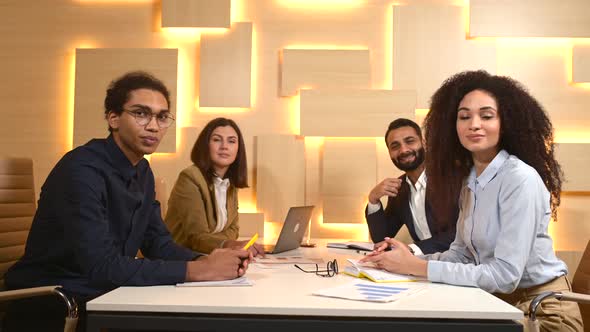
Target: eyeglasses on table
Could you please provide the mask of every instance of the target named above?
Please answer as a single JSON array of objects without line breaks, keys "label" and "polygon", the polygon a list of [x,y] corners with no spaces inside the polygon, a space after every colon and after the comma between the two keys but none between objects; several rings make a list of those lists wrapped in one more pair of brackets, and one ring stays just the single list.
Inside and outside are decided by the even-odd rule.
[{"label": "eyeglasses on table", "polygon": [[303,272],[308,273],[314,273],[319,276],[324,277],[332,277],[338,274],[338,267],[337,260],[335,259],[327,262],[326,269],[324,270],[320,270],[319,265],[315,263],[315,269],[307,270],[296,264],[294,266]]}]

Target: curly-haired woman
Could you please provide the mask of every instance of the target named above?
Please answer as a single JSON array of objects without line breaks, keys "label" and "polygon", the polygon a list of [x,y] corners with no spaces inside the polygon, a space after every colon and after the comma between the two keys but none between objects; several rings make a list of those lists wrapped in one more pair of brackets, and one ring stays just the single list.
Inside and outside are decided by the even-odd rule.
[{"label": "curly-haired woman", "polygon": [[[427,277],[431,281],[459,285],[479,287],[514,305],[527,314],[529,305],[534,297],[544,291],[571,291],[566,264],[555,256],[547,226],[560,202],[562,172],[554,156],[552,124],[542,107],[521,84],[510,78],[491,75],[484,71],[467,71],[455,75],[445,81],[432,97],[430,111],[425,119],[427,171],[430,192],[441,208],[452,205],[450,200],[458,194],[460,210],[455,240],[448,251],[419,257],[413,256],[404,245],[392,239],[387,244],[398,249],[385,252],[386,244],[366,259],[390,271]],[[578,303],[553,300],[544,301],[537,315],[542,331],[583,331]]]}]

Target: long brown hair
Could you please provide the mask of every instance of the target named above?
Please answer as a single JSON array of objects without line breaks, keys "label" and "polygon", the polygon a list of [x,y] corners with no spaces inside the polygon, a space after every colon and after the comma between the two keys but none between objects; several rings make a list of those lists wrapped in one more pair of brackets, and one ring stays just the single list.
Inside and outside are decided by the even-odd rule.
[{"label": "long brown hair", "polygon": [[208,183],[211,184],[213,180],[214,174],[213,164],[210,156],[209,143],[213,131],[218,127],[231,126],[236,132],[238,136],[238,151],[235,161],[229,167],[225,175],[236,188],[247,188],[248,184],[247,163],[244,140],[241,132],[238,126],[233,120],[225,118],[215,118],[206,125],[199,135],[192,149],[191,156],[191,160],[200,170]]},{"label": "long brown hair", "polygon": [[485,71],[467,71],[456,74],[445,81],[432,97],[430,110],[425,119],[424,124],[426,147],[426,170],[428,178],[428,190],[437,198],[436,202],[437,208],[443,209],[452,205],[450,200],[456,199],[462,187],[463,181],[473,165],[471,153],[460,144],[456,130],[457,113],[459,104],[465,95],[474,90],[482,90],[494,97],[497,103],[500,119],[500,133],[499,148],[507,151],[535,169],[542,179],[551,196],[552,217],[556,220],[556,210],[560,203],[560,197],[563,174],[554,154],[553,128],[550,120],[540,103],[528,93],[527,89],[518,82],[508,77],[491,75]]}]

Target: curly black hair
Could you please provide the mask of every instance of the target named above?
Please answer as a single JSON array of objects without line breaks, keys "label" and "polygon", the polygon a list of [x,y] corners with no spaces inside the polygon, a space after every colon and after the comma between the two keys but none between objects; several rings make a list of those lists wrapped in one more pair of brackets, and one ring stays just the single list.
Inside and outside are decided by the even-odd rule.
[{"label": "curly black hair", "polygon": [[465,95],[475,90],[482,90],[488,93],[496,100],[500,121],[500,133],[499,148],[507,151],[535,169],[542,179],[551,196],[552,217],[556,220],[556,210],[560,203],[560,198],[563,173],[554,155],[554,146],[553,127],[547,114],[538,101],[532,97],[524,86],[510,77],[492,75],[483,70],[461,72],[447,79],[431,98],[431,108],[424,121],[426,148],[426,170],[428,178],[428,191],[437,198],[435,208],[442,213],[449,213],[446,209],[456,203],[463,181],[474,164],[470,152],[461,145],[456,130],[456,124],[459,104]]},{"label": "curly black hair", "polygon": [[[124,74],[124,75],[112,81],[107,88],[104,104],[104,110],[105,118],[108,118],[109,113],[113,112],[120,115],[123,111],[123,105],[129,100],[131,91],[142,89],[147,89],[159,92],[164,96],[169,108],[170,106],[170,93],[164,83],[148,72],[142,71],[133,71]],[[112,132],[112,128],[109,126],[108,130]]]}]

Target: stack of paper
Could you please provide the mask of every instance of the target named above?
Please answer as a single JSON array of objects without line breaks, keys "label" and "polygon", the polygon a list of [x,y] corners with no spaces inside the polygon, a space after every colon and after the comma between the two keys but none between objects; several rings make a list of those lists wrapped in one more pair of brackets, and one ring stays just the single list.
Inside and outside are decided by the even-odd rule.
[{"label": "stack of paper", "polygon": [[354,300],[377,302],[391,302],[425,289],[426,285],[419,283],[401,283],[393,285],[383,285],[377,284],[367,281],[360,280],[352,283],[336,287],[319,290],[313,293],[313,295],[340,298]]},{"label": "stack of paper", "polygon": [[421,279],[419,278],[407,275],[397,274],[386,271],[382,269],[377,268],[369,264],[362,264],[357,261],[359,260],[349,259],[347,260],[353,265],[349,266],[346,266],[343,273],[356,277],[361,278],[366,278],[374,282],[382,283],[393,282],[407,282],[419,280]]}]

